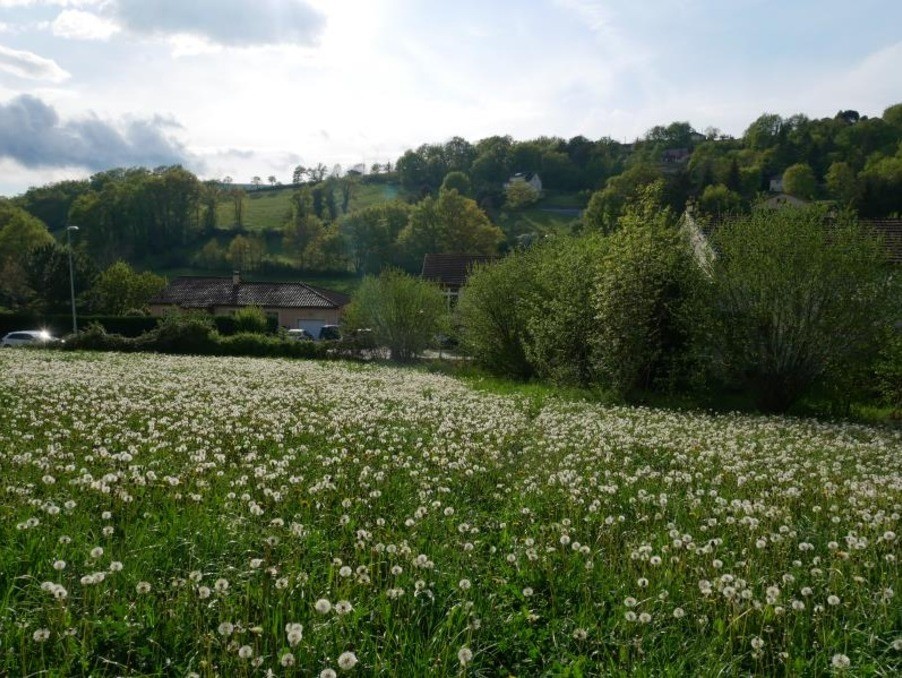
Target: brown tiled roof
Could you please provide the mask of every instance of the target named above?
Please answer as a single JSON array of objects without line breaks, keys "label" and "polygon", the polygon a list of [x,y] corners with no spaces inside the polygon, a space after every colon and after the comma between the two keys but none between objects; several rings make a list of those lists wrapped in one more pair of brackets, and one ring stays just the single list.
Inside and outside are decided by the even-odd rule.
[{"label": "brown tiled roof", "polygon": [[175,305],[185,308],[209,308],[215,306],[257,306],[267,308],[340,308],[349,302],[348,297],[340,293],[313,287],[301,282],[255,282],[241,281],[235,286],[231,277],[177,277],[158,295],[151,300],[150,304]]},{"label": "brown tiled roof", "polygon": [[902,264],[902,219],[897,218],[895,219],[884,219],[864,220],[860,221],[863,226],[873,229],[874,232],[883,239],[886,248],[888,260],[895,264]]},{"label": "brown tiled roof", "polygon": [[474,266],[492,262],[498,259],[494,256],[451,254],[426,254],[424,257],[421,275],[424,279],[449,287],[460,287],[464,285],[471,271]]}]

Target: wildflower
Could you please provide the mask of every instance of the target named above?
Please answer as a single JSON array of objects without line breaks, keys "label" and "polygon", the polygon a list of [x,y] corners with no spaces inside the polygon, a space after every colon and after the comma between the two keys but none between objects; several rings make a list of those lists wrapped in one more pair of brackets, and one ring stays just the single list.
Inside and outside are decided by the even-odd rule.
[{"label": "wildflower", "polygon": [[832,606],[836,606],[840,604],[840,602],[841,602],[839,597],[835,595],[830,595],[827,599],[828,604]]},{"label": "wildflower", "polygon": [[337,678],[337,673],[333,669],[329,668],[325,668],[319,673],[319,678]]},{"label": "wildflower", "polygon": [[638,621],[642,623],[648,623],[650,622],[652,618],[650,614],[646,612],[641,612],[638,617]]},{"label": "wildflower", "polygon": [[67,565],[66,561],[62,560],[56,560],[53,564],[53,568],[58,571],[61,571],[65,569]]},{"label": "wildflower", "polygon": [[290,623],[286,625],[287,641],[290,647],[295,647],[300,642],[302,638],[303,626],[298,623]]},{"label": "wildflower", "polygon": [[337,663],[342,670],[351,670],[359,662],[356,656],[352,651],[348,651],[341,654],[338,658]]},{"label": "wildflower", "polygon": [[636,621],[637,617],[636,613],[631,610],[628,610],[625,614],[624,616],[626,620],[627,621],[632,622]]},{"label": "wildflower", "polygon": [[684,617],[685,616],[685,612],[682,607],[678,607],[673,610],[673,617],[676,619],[680,619]]},{"label": "wildflower", "polygon": [[461,665],[465,666],[472,661],[473,657],[473,653],[468,647],[464,646],[459,649],[457,655],[458,659]]},{"label": "wildflower", "polygon": [[211,589],[206,586],[201,586],[197,588],[198,597],[201,599],[206,599],[210,597],[211,593]]},{"label": "wildflower", "polygon": [[151,588],[151,584],[145,581],[140,581],[136,586],[136,592],[139,594],[145,594],[150,592]]},{"label": "wildflower", "polygon": [[34,631],[33,636],[33,640],[36,642],[42,643],[48,640],[50,636],[50,629],[42,628]]},{"label": "wildflower", "polygon": [[244,645],[239,648],[238,652],[238,656],[243,659],[248,659],[254,656],[253,649],[248,645]]},{"label": "wildflower", "polygon": [[342,577],[350,577],[352,573],[352,569],[350,567],[345,565],[341,567],[339,571],[339,575]]},{"label": "wildflower", "polygon": [[632,608],[636,606],[637,605],[637,601],[635,598],[631,597],[626,597],[623,602],[624,606],[628,608]]},{"label": "wildflower", "polygon": [[321,614],[327,614],[331,609],[331,603],[326,599],[322,598],[317,600],[314,607],[317,612]]},{"label": "wildflower", "polygon": [[224,621],[219,624],[218,629],[218,633],[226,638],[234,632],[234,624],[228,621]]},{"label": "wildflower", "polygon": [[470,589],[471,587],[471,581],[465,578],[460,580],[458,585],[461,590],[466,591]]},{"label": "wildflower", "polygon": [[112,561],[109,566],[110,572],[120,572],[123,568],[123,563],[119,561]]},{"label": "wildflower", "polygon": [[523,596],[528,598],[529,597],[533,596],[534,592],[532,588],[530,587],[525,587],[522,591]]},{"label": "wildflower", "polygon": [[588,633],[586,629],[582,628],[578,628],[573,631],[572,637],[576,640],[583,641],[587,639]]},{"label": "wildflower", "polygon": [[846,654],[838,653],[833,655],[831,662],[832,666],[837,669],[844,669],[849,667],[851,663],[850,659]]},{"label": "wildflower", "polygon": [[289,652],[285,652],[280,658],[280,662],[281,666],[286,667],[290,667],[294,666],[295,662],[295,658],[293,654]]},{"label": "wildflower", "polygon": [[220,578],[215,581],[214,585],[214,589],[219,593],[224,593],[228,590],[229,586],[229,582],[224,578]]},{"label": "wildflower", "polygon": [[104,549],[98,546],[91,549],[90,554],[91,559],[97,559],[101,557],[104,553]]},{"label": "wildflower", "polygon": [[751,639],[751,647],[755,650],[760,650],[764,647],[764,642],[761,638],[756,636]]},{"label": "wildflower", "polygon": [[347,614],[351,612],[353,608],[350,602],[346,600],[341,600],[336,603],[334,607],[335,613],[342,616]]}]

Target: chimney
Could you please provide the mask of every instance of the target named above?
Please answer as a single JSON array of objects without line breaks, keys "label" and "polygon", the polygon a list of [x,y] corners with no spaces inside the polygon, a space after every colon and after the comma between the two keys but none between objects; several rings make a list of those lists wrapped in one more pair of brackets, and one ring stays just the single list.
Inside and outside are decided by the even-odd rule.
[{"label": "chimney", "polygon": [[241,282],[240,271],[236,270],[234,270],[232,276],[232,280],[233,286],[238,286]]}]

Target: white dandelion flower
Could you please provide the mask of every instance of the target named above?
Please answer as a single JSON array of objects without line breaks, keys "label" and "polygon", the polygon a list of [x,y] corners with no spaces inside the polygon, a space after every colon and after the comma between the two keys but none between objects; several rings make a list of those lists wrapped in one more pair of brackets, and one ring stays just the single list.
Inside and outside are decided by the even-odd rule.
[{"label": "white dandelion flower", "polygon": [[339,656],[337,662],[339,667],[343,670],[351,670],[358,663],[358,659],[354,652],[346,651]]}]

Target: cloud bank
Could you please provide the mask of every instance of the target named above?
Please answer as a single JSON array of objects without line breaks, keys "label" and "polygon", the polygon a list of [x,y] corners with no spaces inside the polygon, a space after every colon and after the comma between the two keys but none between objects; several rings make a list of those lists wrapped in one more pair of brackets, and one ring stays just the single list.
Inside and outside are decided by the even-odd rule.
[{"label": "cloud bank", "polygon": [[166,133],[174,124],[162,118],[129,121],[120,127],[94,117],[78,120],[62,121],[53,107],[31,95],[21,95],[0,106],[0,158],[10,158],[26,168],[65,167],[78,166],[94,171],[126,166],[155,166],[179,164],[198,164],[183,146]]}]

